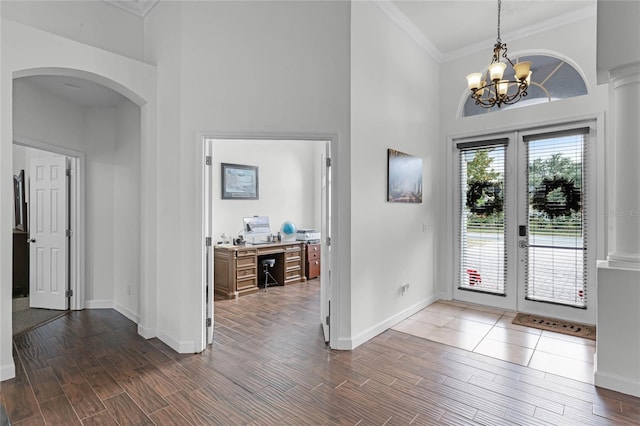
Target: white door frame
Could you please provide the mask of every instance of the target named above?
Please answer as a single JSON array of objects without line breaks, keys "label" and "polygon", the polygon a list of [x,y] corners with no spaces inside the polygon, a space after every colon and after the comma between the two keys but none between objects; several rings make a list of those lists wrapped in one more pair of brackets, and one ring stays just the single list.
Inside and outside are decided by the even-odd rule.
[{"label": "white door frame", "polygon": [[14,135],[14,145],[27,147],[62,155],[69,159],[71,172],[69,194],[69,227],[72,231],[69,241],[68,251],[69,267],[69,284],[72,295],[69,300],[69,310],[84,310],[85,278],[85,202],[84,198],[85,154],[80,152],[42,142],[25,137]]},{"label": "white door frame", "polygon": [[[332,161],[336,162],[338,135],[333,133],[291,133],[249,132],[245,133],[198,132],[197,137],[199,162],[201,166],[202,204],[201,237],[201,275],[202,279],[201,294],[202,299],[201,310],[201,349],[206,348],[210,332],[206,329],[206,321],[209,313],[211,320],[211,332],[213,328],[213,265],[212,250],[208,251],[206,245],[206,238],[211,236],[211,226],[213,219],[212,198],[205,191],[211,184],[211,167],[206,167],[207,157],[212,151],[213,141],[234,139],[243,140],[290,140],[326,142]],[[337,226],[337,215],[338,207],[336,191],[331,191],[331,224],[332,246],[336,246],[338,242],[338,235],[335,231]],[[338,284],[332,281],[328,286],[330,293],[327,298],[335,306],[339,306],[338,300],[339,294]],[[337,315],[336,310],[327,308],[329,321],[332,327],[336,325]],[[336,169],[333,165],[329,169],[331,176],[331,184],[334,188],[338,185]],[[338,346],[336,333],[330,333],[329,346],[334,348]],[[331,250],[330,265],[334,265],[335,250]],[[328,274],[327,279],[334,279],[335,274]],[[211,309],[207,313],[207,301]],[[323,239],[322,243],[323,247],[327,242]],[[207,295],[207,285],[211,287]],[[207,283],[207,278],[212,282]],[[322,308],[320,312],[325,312]]]}]

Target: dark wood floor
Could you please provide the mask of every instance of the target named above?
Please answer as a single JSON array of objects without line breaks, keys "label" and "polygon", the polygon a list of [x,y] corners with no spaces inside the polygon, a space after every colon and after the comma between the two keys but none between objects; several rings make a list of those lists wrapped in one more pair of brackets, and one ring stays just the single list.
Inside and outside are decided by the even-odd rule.
[{"label": "dark wood floor", "polygon": [[566,425],[640,425],[640,399],[597,388],[593,386],[389,330],[350,352],[329,350],[324,345],[318,320],[319,292],[317,280],[302,284],[275,288],[233,301],[220,301],[215,304],[215,344],[198,355],[178,355],[158,339],[144,340],[136,334],[136,326],[114,310],[89,310],[72,313],[16,338],[14,348],[17,364],[17,378],[2,383],[2,401],[13,425],[70,425],[74,424],[167,425],[249,424],[254,425],[401,425],[405,424]]}]

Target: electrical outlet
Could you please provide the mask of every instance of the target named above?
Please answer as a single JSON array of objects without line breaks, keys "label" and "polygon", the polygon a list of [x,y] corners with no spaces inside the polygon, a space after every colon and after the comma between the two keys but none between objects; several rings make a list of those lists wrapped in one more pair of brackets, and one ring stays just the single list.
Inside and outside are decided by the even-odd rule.
[{"label": "electrical outlet", "polygon": [[409,283],[405,283],[402,287],[401,285],[401,294],[404,296],[408,291],[409,287]]},{"label": "electrical outlet", "polygon": [[427,232],[427,223],[423,222],[422,225],[422,230],[423,232]]}]

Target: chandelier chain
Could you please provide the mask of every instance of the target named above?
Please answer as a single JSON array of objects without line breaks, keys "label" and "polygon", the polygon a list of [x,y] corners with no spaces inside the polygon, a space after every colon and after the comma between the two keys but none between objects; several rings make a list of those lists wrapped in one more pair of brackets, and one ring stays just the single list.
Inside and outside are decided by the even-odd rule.
[{"label": "chandelier chain", "polygon": [[499,43],[501,43],[500,25],[501,11],[501,0],[498,0],[497,17],[497,37],[496,41]]}]

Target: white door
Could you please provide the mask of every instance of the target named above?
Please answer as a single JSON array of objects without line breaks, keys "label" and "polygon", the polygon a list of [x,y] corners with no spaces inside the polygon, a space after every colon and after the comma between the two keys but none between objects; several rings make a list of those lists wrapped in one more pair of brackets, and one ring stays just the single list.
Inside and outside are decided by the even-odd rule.
[{"label": "white door", "polygon": [[66,294],[68,283],[67,239],[66,232],[68,225],[68,190],[66,172],[66,158],[62,156],[36,158],[30,159],[30,193],[29,197],[30,219],[29,224],[30,260],[30,307],[35,308],[41,308],[63,310],[68,309],[68,298]]},{"label": "white door", "polygon": [[585,123],[584,127],[555,128],[521,133],[518,144],[521,178],[519,183],[518,214],[518,275],[519,311],[537,313],[547,316],[594,324],[596,319],[594,298],[596,294],[594,281],[596,260],[594,246],[594,216],[595,184],[592,162],[594,123]]},{"label": "white door", "polygon": [[330,144],[326,143],[326,154],[322,156],[321,163],[322,176],[321,183],[322,187],[321,194],[321,235],[323,239],[321,246],[321,260],[320,287],[321,299],[320,316],[325,342],[329,342],[330,336],[330,305],[331,283],[331,180],[331,163]]},{"label": "white door", "polygon": [[457,142],[458,196],[458,243],[457,282],[453,294],[457,300],[586,323],[595,323],[595,263],[593,213],[595,194],[592,150],[594,123],[539,129],[475,140]]}]

